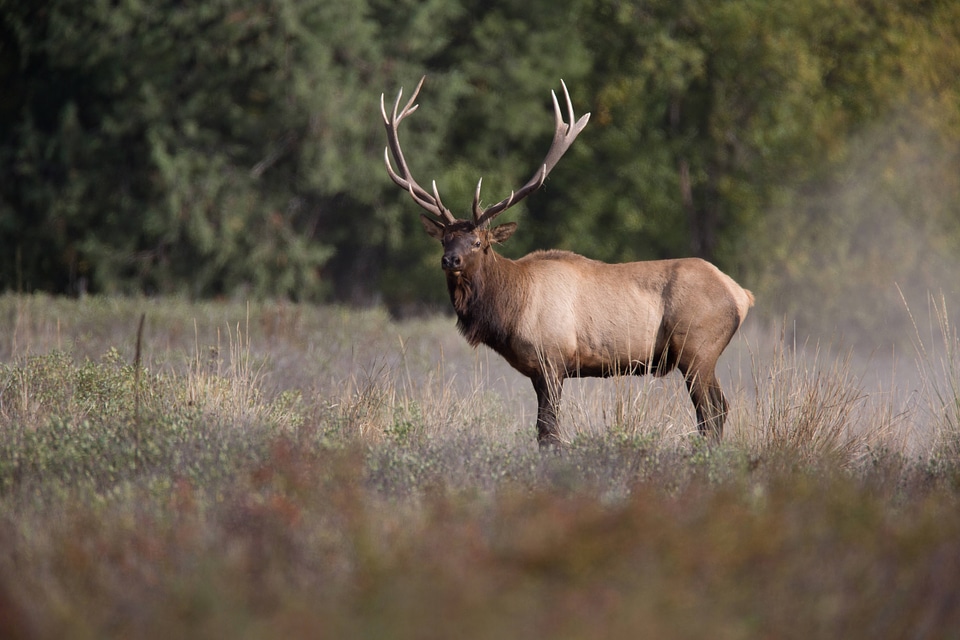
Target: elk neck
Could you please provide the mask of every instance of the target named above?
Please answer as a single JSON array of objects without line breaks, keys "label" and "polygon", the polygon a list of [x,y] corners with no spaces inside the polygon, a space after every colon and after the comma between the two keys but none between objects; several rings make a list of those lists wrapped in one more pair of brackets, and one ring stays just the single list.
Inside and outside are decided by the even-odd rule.
[{"label": "elk neck", "polygon": [[496,253],[491,246],[476,264],[456,275],[450,272],[446,274],[449,295],[458,319],[458,329],[472,347],[482,343],[499,352],[508,345],[510,337],[514,333],[526,295],[526,279],[521,265]]}]

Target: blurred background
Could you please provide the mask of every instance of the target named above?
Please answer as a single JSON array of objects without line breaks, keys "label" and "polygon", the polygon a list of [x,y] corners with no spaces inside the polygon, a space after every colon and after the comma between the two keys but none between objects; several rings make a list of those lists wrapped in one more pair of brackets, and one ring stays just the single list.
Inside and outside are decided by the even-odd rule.
[{"label": "blurred background", "polygon": [[478,177],[483,177],[485,202],[497,201],[528,179],[548,148],[554,123],[549,93],[565,80],[578,113],[593,112],[588,126],[539,193],[502,216],[522,226],[501,251],[512,258],[538,248],[565,248],[608,262],[698,255],[712,260],[758,296],[753,316],[803,339],[825,335],[868,348],[909,339],[933,302],[960,303],[960,2],[908,0],[318,0],[0,0],[0,291],[66,294],[182,295],[191,298],[237,297],[384,306],[398,317],[448,308],[436,244],[421,231],[416,205],[389,180],[383,167],[384,133],[378,106],[427,75],[417,111],[400,133],[412,172],[423,185],[435,179],[448,206],[465,218]]}]

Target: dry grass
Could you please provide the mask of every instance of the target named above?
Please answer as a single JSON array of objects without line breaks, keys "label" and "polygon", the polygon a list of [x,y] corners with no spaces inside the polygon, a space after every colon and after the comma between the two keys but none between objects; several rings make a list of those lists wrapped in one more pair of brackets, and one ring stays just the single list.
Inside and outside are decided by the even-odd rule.
[{"label": "dry grass", "polygon": [[[914,325],[918,368],[921,372],[922,386],[922,396],[925,400],[922,407],[929,423],[924,431],[933,438],[932,449],[937,455],[950,459],[960,458],[960,343],[956,326],[951,323],[946,299],[942,298],[930,300],[932,312],[926,315],[931,319],[931,325],[926,332],[922,331],[911,313],[911,319]],[[924,338],[924,333],[930,334],[928,338]]]},{"label": "dry grass", "polygon": [[771,452],[785,453],[807,463],[828,458],[842,466],[855,465],[868,448],[885,442],[891,431],[889,420],[868,407],[868,396],[861,381],[851,371],[851,353],[834,358],[817,346],[810,350],[786,346],[781,340],[766,361],[753,362],[755,395],[753,411],[749,418],[753,428],[747,439],[751,447],[763,455]]},{"label": "dry grass", "polygon": [[[709,448],[694,433],[692,409],[679,376],[567,382],[561,418],[569,445],[561,456],[540,456],[534,438],[535,399],[530,385],[489,352],[469,350],[446,318],[396,324],[380,312],[287,305],[100,299],[79,301],[7,296],[0,303],[0,637],[44,638],[129,637],[518,637],[952,637],[960,626],[960,439],[957,429],[960,344],[945,312],[933,328],[937,342],[919,341],[912,375],[895,374],[878,386],[872,360],[826,347],[799,347],[757,330],[736,341],[720,364],[732,407],[725,444]],[[140,370],[134,368],[137,322],[146,311]]]}]

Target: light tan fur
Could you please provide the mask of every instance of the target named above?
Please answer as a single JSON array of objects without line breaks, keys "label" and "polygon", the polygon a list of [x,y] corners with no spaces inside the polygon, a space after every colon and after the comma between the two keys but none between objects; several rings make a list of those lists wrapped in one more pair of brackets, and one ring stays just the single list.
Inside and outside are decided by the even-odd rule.
[{"label": "light tan fur", "polygon": [[508,359],[520,371],[530,376],[547,362],[552,368],[570,375],[605,375],[651,365],[664,351],[668,339],[688,354],[709,358],[722,350],[753,304],[753,295],[707,261],[691,259],[611,264],[591,260],[567,251],[536,252],[512,263],[499,256],[498,267],[509,271],[514,284],[522,283],[518,289],[491,293],[487,303],[496,305],[498,298],[519,296],[521,310],[510,345],[513,352]]}]

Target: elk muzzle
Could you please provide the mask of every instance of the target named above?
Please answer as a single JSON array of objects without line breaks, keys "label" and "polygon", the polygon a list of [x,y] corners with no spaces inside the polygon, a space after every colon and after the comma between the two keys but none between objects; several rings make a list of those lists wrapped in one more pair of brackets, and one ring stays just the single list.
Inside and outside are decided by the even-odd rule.
[{"label": "elk muzzle", "polygon": [[448,252],[442,256],[441,263],[442,268],[446,271],[459,271],[463,269],[463,257],[457,253]]}]

